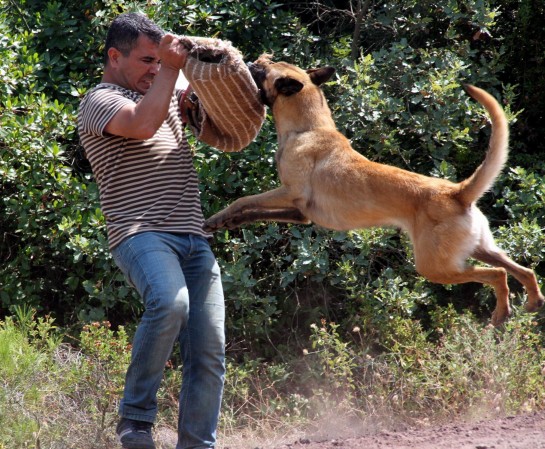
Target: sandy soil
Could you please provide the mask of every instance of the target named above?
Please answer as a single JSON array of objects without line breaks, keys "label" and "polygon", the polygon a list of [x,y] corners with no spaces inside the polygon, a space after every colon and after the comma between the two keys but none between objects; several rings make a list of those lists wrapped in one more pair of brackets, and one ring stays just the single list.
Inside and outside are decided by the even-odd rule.
[{"label": "sandy soil", "polygon": [[344,438],[303,437],[292,443],[274,447],[274,449],[545,449],[545,412],[541,412],[523,415],[506,417],[500,419],[477,421],[470,423],[457,423],[434,427],[412,428],[396,431],[370,433],[364,436]]}]

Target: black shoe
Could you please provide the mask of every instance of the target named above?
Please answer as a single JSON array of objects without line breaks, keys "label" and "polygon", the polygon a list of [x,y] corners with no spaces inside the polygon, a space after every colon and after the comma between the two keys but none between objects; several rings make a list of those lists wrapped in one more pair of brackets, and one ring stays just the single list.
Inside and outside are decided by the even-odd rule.
[{"label": "black shoe", "polygon": [[152,438],[151,431],[153,424],[149,422],[133,420],[125,418],[121,418],[116,427],[116,434],[124,449],[157,449]]}]

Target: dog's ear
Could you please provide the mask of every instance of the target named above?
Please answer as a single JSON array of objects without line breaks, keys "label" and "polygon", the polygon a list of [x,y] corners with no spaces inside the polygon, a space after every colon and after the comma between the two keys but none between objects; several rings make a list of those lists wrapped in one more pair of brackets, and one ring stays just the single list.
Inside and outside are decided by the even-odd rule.
[{"label": "dog's ear", "polygon": [[315,85],[319,86],[330,79],[335,72],[334,67],[327,67],[310,69],[306,71],[311,80]]},{"label": "dog's ear", "polygon": [[301,91],[304,86],[304,84],[297,80],[293,78],[287,77],[283,77],[275,80],[275,86],[278,92],[279,93],[288,96],[292,95]]}]

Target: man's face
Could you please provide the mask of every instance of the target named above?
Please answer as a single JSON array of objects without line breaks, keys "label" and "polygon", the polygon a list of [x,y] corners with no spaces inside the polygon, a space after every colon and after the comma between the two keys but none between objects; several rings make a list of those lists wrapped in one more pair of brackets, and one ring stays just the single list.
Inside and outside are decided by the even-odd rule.
[{"label": "man's face", "polygon": [[115,73],[116,83],[125,88],[144,94],[148,91],[152,83],[160,68],[160,61],[158,58],[158,44],[157,44],[144,35],[140,35],[135,46],[132,50],[129,55],[125,56],[116,50],[110,58],[110,62]]}]

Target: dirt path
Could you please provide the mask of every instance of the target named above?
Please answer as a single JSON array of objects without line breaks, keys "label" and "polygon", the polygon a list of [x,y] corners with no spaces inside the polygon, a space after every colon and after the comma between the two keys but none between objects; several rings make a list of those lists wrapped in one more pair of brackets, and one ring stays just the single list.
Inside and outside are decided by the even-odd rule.
[{"label": "dirt path", "polygon": [[433,427],[390,432],[380,432],[356,438],[338,439],[322,439],[302,438],[293,443],[275,447],[275,449],[545,449],[545,412],[529,414],[492,420],[487,420],[469,423],[455,424]]}]

